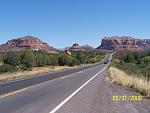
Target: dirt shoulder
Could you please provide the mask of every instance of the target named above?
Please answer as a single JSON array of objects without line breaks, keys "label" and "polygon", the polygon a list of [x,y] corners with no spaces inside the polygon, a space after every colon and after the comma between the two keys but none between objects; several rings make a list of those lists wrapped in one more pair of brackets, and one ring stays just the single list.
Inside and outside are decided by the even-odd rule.
[{"label": "dirt shoulder", "polygon": [[[111,109],[114,110],[110,113],[150,113],[150,100],[144,98],[139,94],[133,91],[129,88],[126,86],[117,85],[112,83],[107,78],[104,82],[104,86],[105,88],[104,92],[107,94],[104,96],[110,95],[108,96],[112,96],[112,100],[111,101],[109,100],[105,103],[109,104],[110,108],[107,109],[113,108]],[[141,100],[137,99],[135,98],[138,97],[138,96],[143,98],[142,99]],[[116,97],[118,97],[118,100],[117,98],[113,98],[113,96]],[[126,99],[124,98],[125,96],[126,98]]]},{"label": "dirt shoulder", "polygon": [[[130,82],[130,83],[132,82],[128,79],[128,75],[121,75],[126,73],[122,72],[121,74],[121,72],[117,70],[116,69],[114,73],[110,73],[110,69],[109,69],[105,78],[105,79],[104,83],[107,91],[107,95],[112,95],[113,104],[112,102],[111,106],[117,111],[114,113],[150,113],[150,100],[146,98],[139,94],[140,93],[135,92],[135,89],[131,89],[129,85],[131,85],[126,83]],[[123,77],[121,78],[123,79],[119,79],[117,78],[116,80],[116,76],[119,76],[119,78]],[[135,82],[136,84],[137,80],[131,80]]]},{"label": "dirt shoulder", "polygon": [[24,78],[35,76],[40,76],[50,73],[56,72],[60,72],[65,70],[69,70],[83,67],[91,65],[95,65],[94,64],[90,64],[86,65],[86,64],[84,65],[83,63],[83,65],[71,67],[69,66],[54,66],[40,67],[36,67],[32,68],[32,71],[19,71],[11,73],[6,73],[0,74],[0,82],[2,82],[6,81],[19,79]]},{"label": "dirt shoulder", "polygon": [[[123,96],[125,96],[129,98],[131,96],[141,96],[139,95],[133,91],[132,91],[127,87],[122,86],[110,83],[112,82],[106,77],[105,79],[105,75],[107,74],[107,71],[104,71],[92,81],[77,94],[63,106],[59,109],[57,113],[150,113],[150,100],[146,99],[143,98],[141,101],[131,100],[127,99],[123,101],[120,97]],[[118,100],[114,100],[113,97],[114,96],[118,96],[119,98]]]},{"label": "dirt shoulder", "polygon": [[147,97],[148,99],[150,96],[150,81],[148,81],[145,79],[141,77],[137,77],[136,75],[130,75],[123,71],[118,69],[119,68],[111,67],[109,69],[109,77],[113,83],[122,85],[127,86],[133,89],[137,92]]}]

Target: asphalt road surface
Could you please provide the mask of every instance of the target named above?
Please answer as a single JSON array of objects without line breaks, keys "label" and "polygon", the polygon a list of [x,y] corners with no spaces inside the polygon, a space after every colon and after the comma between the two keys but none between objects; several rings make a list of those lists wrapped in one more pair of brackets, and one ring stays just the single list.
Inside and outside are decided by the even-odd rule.
[{"label": "asphalt road surface", "polygon": [[[87,81],[95,75],[101,70],[109,64],[100,64],[95,66],[72,70],[61,72],[63,73],[56,73],[45,76],[29,78],[30,79],[21,80],[12,82],[4,83],[0,85],[0,94],[1,92],[0,101],[0,113],[48,113],[52,110],[60,103],[71,94],[75,91]],[[109,55],[107,59],[111,60],[112,56],[113,55]],[[99,76],[105,76],[100,73]]]}]

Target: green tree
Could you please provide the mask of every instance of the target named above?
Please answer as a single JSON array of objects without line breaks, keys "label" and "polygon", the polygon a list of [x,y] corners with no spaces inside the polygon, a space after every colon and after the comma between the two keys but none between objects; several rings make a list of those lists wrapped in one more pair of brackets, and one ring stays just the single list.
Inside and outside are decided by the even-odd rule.
[{"label": "green tree", "polygon": [[147,56],[143,58],[143,60],[145,63],[146,64],[150,64],[150,56]]},{"label": "green tree", "polygon": [[128,54],[127,52],[127,55],[126,55],[124,60],[126,61],[124,62],[131,63],[135,62],[135,60],[133,55],[130,51]]},{"label": "green tree", "polygon": [[55,55],[49,55],[47,61],[47,65],[53,66],[57,66],[58,64],[58,59],[57,55],[53,54]]},{"label": "green tree", "polygon": [[37,54],[36,57],[36,66],[43,66],[43,58],[42,54]]},{"label": "green tree", "polygon": [[4,64],[9,64],[15,66],[19,65],[20,63],[20,54],[16,52],[10,51],[8,52],[4,55]]},{"label": "green tree", "polygon": [[4,62],[3,61],[3,57],[1,53],[0,56],[0,64],[1,66]]},{"label": "green tree", "polygon": [[48,55],[39,53],[36,55],[36,64],[37,66],[41,66],[42,67],[47,65]]},{"label": "green tree", "polygon": [[71,56],[64,54],[62,54],[59,58],[59,65],[63,66],[64,65],[71,65],[73,58]]},{"label": "green tree", "polygon": [[36,65],[35,56],[36,55],[34,55],[32,50],[26,49],[23,53],[21,59],[22,57],[22,63],[24,64],[30,69],[34,66]]},{"label": "green tree", "polygon": [[97,61],[97,59],[95,58],[91,58],[90,60],[89,58],[89,63],[96,63]]},{"label": "green tree", "polygon": [[78,59],[74,57],[73,56],[72,63],[69,65],[72,66],[80,65],[80,63]]},{"label": "green tree", "polygon": [[87,63],[88,60],[87,57],[84,53],[79,51],[77,54],[77,59],[81,62],[79,63],[83,64]]},{"label": "green tree", "polygon": [[14,66],[9,64],[5,64],[5,65],[0,66],[0,73],[11,72],[17,71],[17,68]]}]

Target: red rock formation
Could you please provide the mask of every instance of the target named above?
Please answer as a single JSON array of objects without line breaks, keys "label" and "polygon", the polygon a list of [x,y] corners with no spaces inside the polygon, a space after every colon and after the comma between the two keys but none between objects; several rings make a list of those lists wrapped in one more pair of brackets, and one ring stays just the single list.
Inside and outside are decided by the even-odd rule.
[{"label": "red rock formation", "polygon": [[75,43],[72,45],[73,46],[68,49],[71,51],[83,51],[82,47],[80,46],[78,45],[80,44]]},{"label": "red rock formation", "polygon": [[93,47],[92,47],[88,45],[80,46],[79,44],[75,43],[71,46],[73,47],[67,47],[66,50],[73,51],[89,51],[93,50]]},{"label": "red rock formation", "polygon": [[108,50],[142,50],[146,47],[150,47],[150,39],[146,39],[142,40],[133,38],[132,37],[124,36],[121,37],[115,36],[111,37],[105,37],[103,38],[100,46],[98,47],[97,48],[97,49]]},{"label": "red rock formation", "polygon": [[56,51],[56,49],[50,46],[46,43],[37,38],[36,38],[32,36],[26,36],[21,38],[9,40],[6,44],[0,45],[0,51],[11,51],[9,50],[19,51],[23,49],[28,48],[34,50],[41,50],[49,52]]},{"label": "red rock formation", "polygon": [[90,47],[87,43],[87,45],[83,45],[82,48],[83,49],[86,51],[91,51],[95,49],[91,46]]}]

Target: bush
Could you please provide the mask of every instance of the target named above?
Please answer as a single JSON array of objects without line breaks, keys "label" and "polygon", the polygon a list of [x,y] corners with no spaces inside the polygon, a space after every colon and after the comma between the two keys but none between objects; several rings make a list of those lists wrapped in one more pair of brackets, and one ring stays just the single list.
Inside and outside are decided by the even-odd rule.
[{"label": "bush", "polygon": [[59,57],[59,65],[61,66],[65,65],[69,65],[70,66],[73,60],[74,59],[70,56],[63,54]]},{"label": "bush", "polygon": [[5,63],[3,61],[3,57],[1,53],[0,56],[0,64],[1,64]]},{"label": "bush", "polygon": [[22,64],[26,65],[26,67],[31,69],[32,67],[36,65],[35,56],[33,53],[33,51],[26,49],[28,50],[25,50],[21,56],[22,60]]},{"label": "bush", "polygon": [[80,65],[80,63],[78,59],[77,58],[73,58],[72,60],[72,64],[71,62],[70,66],[75,66],[78,65],[76,66]]},{"label": "bush", "polygon": [[110,65],[108,66],[117,67],[119,65],[120,61],[121,60],[115,59],[111,62],[110,61]]},{"label": "bush", "polygon": [[7,64],[0,66],[0,73],[12,72],[17,71],[17,68],[11,65]]},{"label": "bush", "polygon": [[49,55],[47,61],[47,65],[53,66],[57,66],[58,64],[58,57],[55,55]]},{"label": "bush", "polygon": [[89,63],[96,63],[97,62],[97,58],[91,58],[89,61]]},{"label": "bush", "polygon": [[103,57],[102,55],[97,55],[96,58],[96,62],[100,62]]},{"label": "bush", "polygon": [[147,56],[143,58],[143,61],[147,64],[149,64],[150,62],[150,56]]},{"label": "bush", "polygon": [[[127,52],[129,53],[124,52],[124,53],[119,55],[120,57],[120,63],[115,63],[113,59],[113,63],[112,61],[111,66],[113,66],[117,67],[117,68],[122,70],[129,74],[134,75],[135,75],[140,78],[140,77],[145,78],[148,82],[150,79],[150,49],[146,51],[132,52]],[[122,60],[121,58],[122,56]],[[115,54],[116,56],[116,53]]]},{"label": "bush", "polygon": [[47,62],[48,56],[44,54],[45,55],[41,54],[37,54],[35,60],[36,58],[36,66],[38,66],[42,67],[46,66]]},{"label": "bush", "polygon": [[22,71],[28,70],[27,66],[23,64],[19,64],[21,65],[17,67]]},{"label": "bush", "polygon": [[132,53],[130,51],[129,54],[128,52],[124,58],[124,61],[128,63],[132,63],[135,62],[135,59]]},{"label": "bush", "polygon": [[87,56],[82,52],[78,52],[77,55],[77,57],[76,58],[81,62],[79,63],[84,64],[88,62]]},{"label": "bush", "polygon": [[20,54],[16,52],[10,51],[8,52],[4,55],[4,64],[9,64],[15,66],[19,65],[20,63],[21,58],[20,60]]}]

